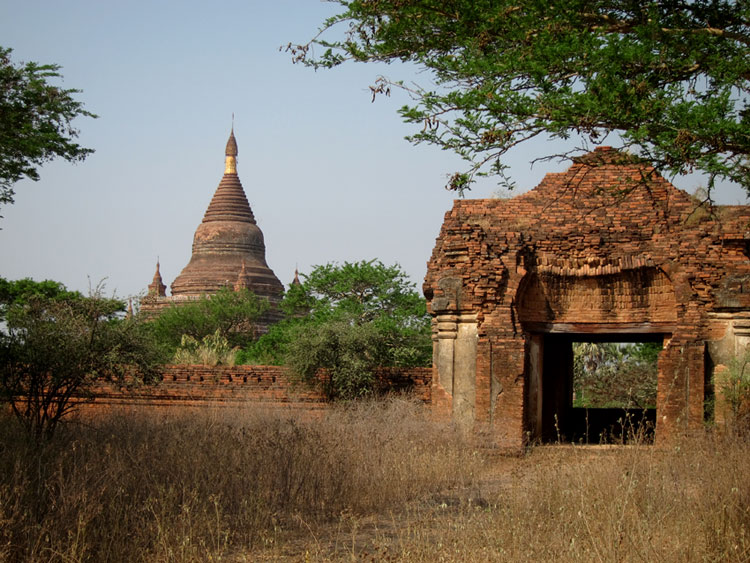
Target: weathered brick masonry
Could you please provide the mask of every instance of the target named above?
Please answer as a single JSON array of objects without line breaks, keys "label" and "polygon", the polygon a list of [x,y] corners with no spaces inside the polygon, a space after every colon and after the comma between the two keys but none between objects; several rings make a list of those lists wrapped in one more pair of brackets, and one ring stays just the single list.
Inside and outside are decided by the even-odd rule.
[{"label": "weathered brick masonry", "polygon": [[658,372],[657,441],[703,424],[705,399],[711,395],[712,372],[745,347],[750,337],[750,211],[747,206],[720,206],[709,212],[686,193],[674,187],[646,163],[604,146],[576,161],[567,172],[547,175],[536,189],[512,199],[458,200],[446,216],[428,267],[424,289],[434,321],[434,356],[433,405],[466,426],[487,430],[495,444],[514,446],[550,434],[552,426],[563,425],[571,414],[572,372],[571,341],[600,338],[614,340],[655,340],[663,343]]},{"label": "weathered brick masonry", "polygon": [[[218,367],[191,365],[172,365],[164,367],[160,383],[153,385],[146,385],[131,389],[123,389],[111,384],[100,384],[96,390],[94,402],[87,405],[86,409],[106,409],[116,407],[160,408],[169,407],[195,407],[200,408],[255,404],[270,406],[284,406],[295,409],[312,410],[325,408],[326,400],[320,392],[302,385],[294,385],[283,367],[275,366],[250,366]],[[431,368],[382,368],[378,373],[378,388],[382,391],[411,391],[418,398],[429,404],[431,387]]]}]

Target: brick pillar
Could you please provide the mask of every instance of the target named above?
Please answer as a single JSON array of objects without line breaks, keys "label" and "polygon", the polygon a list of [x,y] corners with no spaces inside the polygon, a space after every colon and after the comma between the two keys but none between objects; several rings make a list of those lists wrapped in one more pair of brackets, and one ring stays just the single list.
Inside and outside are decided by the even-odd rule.
[{"label": "brick pillar", "polygon": [[658,365],[657,412],[656,438],[657,444],[666,444],[683,434],[702,428],[704,411],[705,353],[705,344],[701,341],[682,342],[668,339],[660,356]]}]

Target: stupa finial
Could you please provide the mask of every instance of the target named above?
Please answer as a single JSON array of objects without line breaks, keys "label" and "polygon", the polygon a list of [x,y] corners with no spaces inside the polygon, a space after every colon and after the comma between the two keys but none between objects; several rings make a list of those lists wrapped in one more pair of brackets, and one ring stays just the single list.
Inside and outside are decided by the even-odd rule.
[{"label": "stupa finial", "polygon": [[226,154],[225,163],[225,174],[237,174],[237,162],[238,148],[233,129],[233,122],[229,138],[226,145],[225,156]]}]

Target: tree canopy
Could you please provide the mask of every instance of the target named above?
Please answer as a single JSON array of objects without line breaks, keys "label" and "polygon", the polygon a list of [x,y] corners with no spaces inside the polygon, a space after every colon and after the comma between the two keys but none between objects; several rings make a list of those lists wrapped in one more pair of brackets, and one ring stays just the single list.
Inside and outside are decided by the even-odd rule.
[{"label": "tree canopy", "polygon": [[97,117],[83,108],[83,104],[74,97],[80,90],[62,88],[53,84],[56,79],[61,79],[60,66],[53,64],[40,64],[33,62],[16,64],[11,61],[11,49],[0,47],[0,204],[13,203],[15,194],[13,184],[24,178],[39,180],[39,174],[37,168],[46,162],[59,157],[71,162],[84,160],[93,150],[82,146],[75,142],[79,132],[71,123],[78,116]]},{"label": "tree canopy", "polygon": [[430,318],[427,314],[425,301],[398,265],[386,266],[377,260],[315,266],[300,285],[291,285],[280,305],[287,318],[269,328],[269,332],[243,351],[241,359],[246,362],[284,364],[303,380],[314,381],[320,368],[328,370],[329,377],[323,386],[329,397],[352,398],[372,391],[375,368],[383,366],[414,366],[431,365]]},{"label": "tree canopy", "polygon": [[43,298],[51,300],[65,300],[82,298],[84,296],[80,292],[74,291],[70,291],[60,282],[50,280],[46,280],[39,282],[30,278],[26,278],[18,280],[10,280],[0,277],[0,321],[5,320],[6,315],[9,308],[14,305],[28,305],[30,301],[36,298]]},{"label": "tree canopy", "polygon": [[157,314],[148,323],[156,341],[171,355],[180,347],[185,335],[199,342],[208,337],[225,339],[230,346],[245,345],[255,335],[255,322],[268,308],[268,303],[245,288],[237,292],[230,288],[223,288],[212,295],[204,295],[193,301],[172,304]]},{"label": "tree canopy", "polygon": [[120,318],[126,304],[117,299],[103,297],[99,293],[86,297],[75,294],[47,296],[37,293],[22,301],[18,300],[8,306],[4,329],[0,333],[0,395],[33,438],[49,438],[61,420],[76,408],[77,402],[90,397],[92,386],[96,380],[114,380],[123,384],[154,380],[157,375],[156,369],[161,357],[150,336],[136,320]]},{"label": "tree canopy", "polygon": [[424,301],[415,290],[414,285],[398,265],[388,266],[377,260],[363,261],[356,262],[332,263],[315,266],[309,275],[304,275],[304,282],[299,286],[292,286],[283,301],[282,307],[286,313],[294,315],[305,313],[310,317],[319,319],[340,318],[353,318],[360,324],[371,321],[383,322],[387,318],[396,322],[409,322],[426,314],[426,307]]},{"label": "tree canopy", "polygon": [[[506,172],[505,153],[539,134],[562,139],[578,137],[586,143],[606,143],[634,151],[668,174],[681,174],[699,170],[707,174],[709,191],[716,179],[728,179],[750,191],[750,3],[737,0],[661,0],[657,1],[591,0],[437,0],[332,0],[342,6],[342,11],[324,22],[318,34],[308,43],[288,46],[294,60],[316,67],[334,67],[347,61],[370,62],[409,62],[426,71],[432,83],[417,85],[381,77],[371,87],[373,94],[389,94],[392,87],[405,88],[415,103],[399,109],[404,120],[417,126],[410,141],[431,143],[456,152],[469,162],[466,170],[453,174],[447,187],[461,192],[469,187],[475,175]],[[562,154],[539,157],[572,156],[580,147]]]}]

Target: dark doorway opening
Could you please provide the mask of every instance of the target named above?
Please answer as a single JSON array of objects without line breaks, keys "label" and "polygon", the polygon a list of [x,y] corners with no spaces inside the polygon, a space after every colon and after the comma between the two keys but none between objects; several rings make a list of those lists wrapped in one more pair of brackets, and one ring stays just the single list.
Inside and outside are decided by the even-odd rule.
[{"label": "dark doorway opening", "polygon": [[627,441],[638,429],[647,440],[652,438],[656,419],[656,399],[657,359],[664,342],[664,334],[583,334],[537,333],[530,336],[528,371],[530,379],[528,388],[527,407],[529,432],[532,439],[550,443],[558,441],[592,443]]}]

